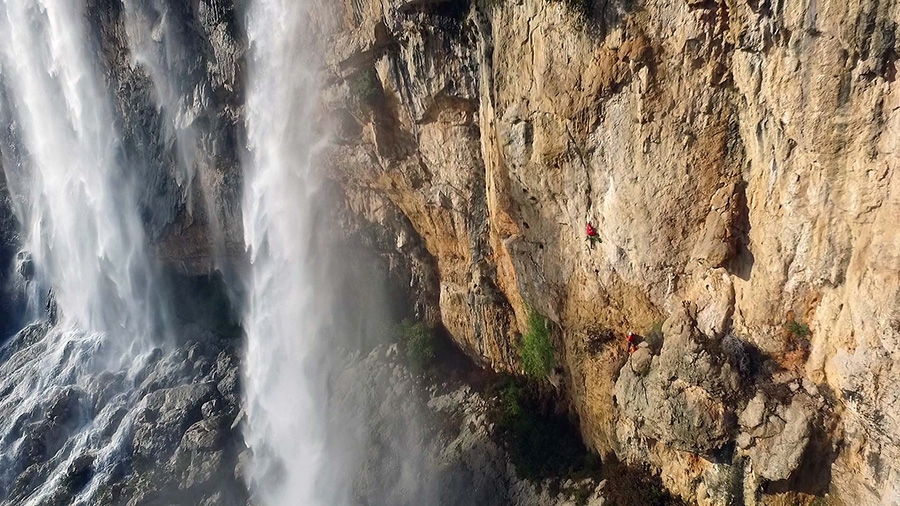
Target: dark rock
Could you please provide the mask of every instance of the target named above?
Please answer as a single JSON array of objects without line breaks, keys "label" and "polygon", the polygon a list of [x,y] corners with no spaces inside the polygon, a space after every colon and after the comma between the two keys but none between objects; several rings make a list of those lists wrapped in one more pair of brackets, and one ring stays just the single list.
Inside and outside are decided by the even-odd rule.
[{"label": "dark rock", "polygon": [[27,281],[32,279],[35,273],[34,261],[30,253],[23,251],[17,254],[16,260],[17,266],[16,270],[17,274]]},{"label": "dark rock", "polygon": [[194,384],[156,391],[146,396],[140,406],[141,411],[136,421],[132,448],[136,466],[145,468],[169,457],[176,449],[187,429],[202,418],[201,406],[218,395],[214,387],[208,384]]},{"label": "dark rock", "polygon": [[235,403],[239,402],[240,396],[240,371],[235,367],[227,371],[222,379],[218,382],[217,387],[222,396],[230,402]]},{"label": "dark rock", "polygon": [[223,403],[217,399],[213,399],[203,404],[201,408],[201,412],[204,418],[211,418],[216,415],[221,413],[222,409]]},{"label": "dark rock", "polygon": [[93,455],[88,454],[77,457],[68,467],[63,480],[63,485],[67,492],[72,494],[76,494],[84,488],[90,480],[94,472],[94,463],[95,459]]},{"label": "dark rock", "polygon": [[205,452],[195,452],[184,450],[180,450],[175,459],[179,468],[183,469],[179,485],[180,489],[185,490],[206,485],[218,479],[224,474],[225,464],[227,459],[224,451]]},{"label": "dark rock", "polygon": [[207,451],[213,451],[221,449],[228,435],[230,421],[228,416],[217,416],[212,418],[208,418],[195,423],[188,428],[183,437],[181,443],[181,448],[188,450]]}]

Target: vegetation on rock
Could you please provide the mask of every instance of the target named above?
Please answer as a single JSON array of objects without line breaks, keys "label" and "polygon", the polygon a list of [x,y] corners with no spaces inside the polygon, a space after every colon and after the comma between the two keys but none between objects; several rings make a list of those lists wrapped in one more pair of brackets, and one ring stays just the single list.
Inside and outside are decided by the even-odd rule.
[{"label": "vegetation on rock", "polygon": [[435,341],[432,329],[422,322],[413,322],[406,320],[399,325],[399,339],[405,355],[409,362],[412,368],[420,371],[428,368],[431,364],[435,357]]},{"label": "vegetation on rock", "polygon": [[790,333],[792,337],[804,339],[810,336],[811,332],[810,328],[805,324],[796,320],[792,320],[785,325],[785,329]]},{"label": "vegetation on rock", "polygon": [[376,96],[380,85],[377,74],[374,69],[365,69],[351,76],[348,83],[350,93],[355,97],[363,101],[370,100]]},{"label": "vegetation on rock", "polygon": [[553,345],[551,340],[549,324],[546,318],[532,309],[528,309],[528,316],[527,327],[519,347],[519,352],[524,372],[528,376],[534,378],[542,378],[548,375],[556,365]]}]

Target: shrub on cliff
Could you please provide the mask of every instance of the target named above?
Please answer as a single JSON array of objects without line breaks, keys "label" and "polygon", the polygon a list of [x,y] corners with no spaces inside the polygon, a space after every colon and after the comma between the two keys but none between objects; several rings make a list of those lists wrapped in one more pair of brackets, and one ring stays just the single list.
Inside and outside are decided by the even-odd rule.
[{"label": "shrub on cliff", "polygon": [[413,322],[406,320],[399,325],[399,340],[405,355],[412,367],[421,371],[425,369],[431,364],[435,357],[435,342],[432,329],[422,322]]},{"label": "shrub on cliff", "polygon": [[378,93],[380,85],[378,76],[374,69],[365,69],[354,74],[348,82],[350,94],[362,101],[367,101],[373,99]]},{"label": "shrub on cliff", "polygon": [[549,325],[547,319],[532,309],[528,309],[527,328],[519,347],[520,356],[525,375],[536,378],[542,378],[548,375],[556,365],[553,346],[551,338]]},{"label": "shrub on cliff", "polygon": [[810,328],[806,324],[793,320],[788,322],[785,326],[785,328],[793,338],[804,339],[808,338],[811,333]]}]

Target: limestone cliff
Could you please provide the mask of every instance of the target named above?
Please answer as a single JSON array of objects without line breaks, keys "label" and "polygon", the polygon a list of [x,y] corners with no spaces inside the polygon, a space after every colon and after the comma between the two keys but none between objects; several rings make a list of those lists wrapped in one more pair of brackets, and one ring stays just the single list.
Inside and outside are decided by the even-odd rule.
[{"label": "limestone cliff", "polygon": [[[900,192],[897,151],[900,122],[900,88],[894,83],[900,3],[891,1],[767,0],[620,0],[573,2],[546,0],[360,0],[321,4],[321,25],[327,34],[325,114],[335,125],[327,158],[330,176],[340,182],[350,210],[379,226],[401,254],[440,283],[426,290],[433,312],[468,355],[495,369],[520,370],[517,345],[529,306],[554,321],[556,352],[585,439],[600,453],[654,464],[670,488],[699,503],[756,502],[788,489],[860,504],[893,504],[900,500],[900,400],[892,387],[900,377]],[[664,320],[661,348],[648,345],[629,357],[623,337],[629,329],[644,334]],[[601,241],[586,241],[586,222],[597,228]]]}]

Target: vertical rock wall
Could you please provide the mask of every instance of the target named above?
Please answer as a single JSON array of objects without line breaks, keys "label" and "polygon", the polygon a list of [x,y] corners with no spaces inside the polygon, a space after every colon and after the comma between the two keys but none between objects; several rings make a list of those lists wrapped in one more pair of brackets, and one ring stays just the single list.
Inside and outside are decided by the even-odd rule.
[{"label": "vertical rock wall", "polygon": [[[437,303],[440,320],[469,355],[497,369],[518,370],[517,340],[529,306],[556,322],[556,348],[585,437],[598,451],[653,462],[672,486],[694,500],[710,500],[718,461],[744,481],[751,501],[760,491],[799,490],[877,504],[896,496],[899,478],[893,464],[900,440],[900,405],[891,389],[898,372],[900,260],[900,202],[896,150],[900,92],[894,82],[900,4],[882,1],[666,0],[579,2],[540,0],[458,2],[386,0],[338,3],[340,24],[329,43],[328,68],[332,78],[325,105],[337,131],[328,154],[333,177],[341,183],[351,209],[388,230],[403,223],[397,244],[419,242],[433,259],[441,287]],[[651,429],[637,420],[657,416],[658,406],[640,414],[615,385],[629,356],[621,336],[630,329],[643,334],[668,318],[663,340],[678,339],[673,327],[690,330],[697,354],[712,356],[715,370],[729,363],[740,382],[726,393],[703,378],[685,379],[686,369],[661,363],[666,378],[708,392],[711,401],[676,403],[672,418]],[[725,410],[712,418],[715,445],[660,445],[657,433],[690,429],[719,405]],[[773,411],[781,424],[797,420],[791,445],[753,435]],[[738,424],[738,416],[757,395],[765,396],[760,423]],[[832,464],[825,477],[814,477],[802,467],[810,455]],[[666,355],[665,346],[641,352],[654,364]],[[585,223],[596,226],[602,243],[585,240]]]}]

